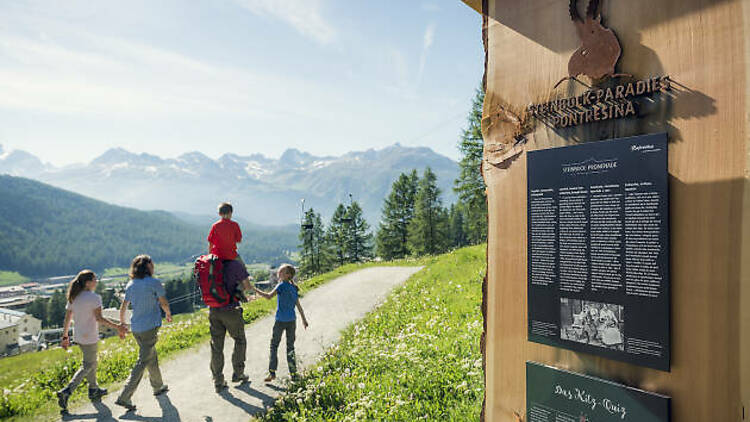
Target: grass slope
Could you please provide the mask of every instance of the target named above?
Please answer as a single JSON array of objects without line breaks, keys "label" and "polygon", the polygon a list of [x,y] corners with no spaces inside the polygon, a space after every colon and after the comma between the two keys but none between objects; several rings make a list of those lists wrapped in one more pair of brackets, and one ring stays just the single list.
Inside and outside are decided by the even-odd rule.
[{"label": "grass slope", "polygon": [[[66,385],[81,363],[80,348],[74,347],[67,352],[59,348],[0,359],[0,419],[8,418],[15,421],[33,421],[55,418],[58,410],[54,393]],[[165,359],[179,351],[195,346],[210,337],[207,310],[203,309],[192,314],[176,315],[173,324],[166,324],[161,328],[157,348],[160,359]],[[116,385],[126,379],[137,358],[137,346],[133,337],[129,336],[123,341],[116,337],[105,339],[99,343],[99,359],[97,373],[99,384],[105,387]],[[424,265],[425,260],[400,260],[386,263],[347,264],[329,273],[316,276],[300,284],[301,295],[335,278],[366,267],[390,265]],[[245,322],[250,323],[272,312],[276,307],[276,300],[256,300],[243,305]],[[86,387],[81,385],[71,399],[71,404],[85,399]]]},{"label": "grass slope", "polygon": [[433,420],[437,421],[478,420],[483,396],[483,386],[479,340],[482,328],[480,307],[481,299],[481,283],[485,262],[485,246],[461,249],[432,259],[425,268],[392,293],[385,302],[362,321],[351,326],[344,334],[340,343],[329,351],[318,365],[305,373],[261,420],[266,421],[333,421],[378,420],[398,421]]},{"label": "grass slope", "polygon": [[0,271],[0,287],[18,284],[24,283],[30,280],[29,279],[16,272],[4,271]]}]

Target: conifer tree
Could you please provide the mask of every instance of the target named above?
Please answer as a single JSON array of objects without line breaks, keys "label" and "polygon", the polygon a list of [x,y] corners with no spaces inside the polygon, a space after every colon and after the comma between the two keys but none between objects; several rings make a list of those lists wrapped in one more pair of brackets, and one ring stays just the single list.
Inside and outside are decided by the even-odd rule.
[{"label": "conifer tree", "polygon": [[347,248],[348,262],[361,262],[372,258],[372,240],[373,236],[370,230],[369,225],[364,218],[362,209],[357,201],[353,201],[347,209],[346,216],[346,221],[349,231],[346,244]]},{"label": "conifer tree", "polygon": [[408,228],[409,236],[409,247],[412,252],[418,255],[441,253],[446,250],[449,242],[448,223],[448,214],[442,205],[441,194],[436,182],[436,176],[428,166],[424,172],[423,176],[420,180],[418,189],[415,198],[414,216]]},{"label": "conifer tree", "polygon": [[53,294],[47,304],[47,315],[48,325],[52,327],[61,327],[63,324],[66,311],[66,306],[67,300],[65,294],[62,290],[56,290]]},{"label": "conifer tree", "polygon": [[328,269],[329,265],[329,259],[327,251],[326,237],[322,221],[319,213],[316,213],[312,208],[305,213],[303,223],[300,230],[299,238],[301,242],[300,248],[301,252],[300,267],[301,274],[310,275],[318,274]]},{"label": "conifer tree", "polygon": [[347,245],[347,238],[349,230],[347,220],[347,208],[344,204],[340,203],[334,212],[331,219],[326,236],[336,266],[341,266],[348,262]]},{"label": "conifer tree", "polygon": [[33,316],[38,319],[42,322],[43,327],[47,327],[47,307],[48,299],[40,296],[39,296],[34,299],[34,301],[27,306],[25,312]]},{"label": "conifer tree", "polygon": [[402,172],[393,184],[389,195],[384,202],[381,220],[376,237],[376,247],[377,255],[386,260],[405,257],[410,254],[408,246],[408,226],[414,215],[414,203],[418,182],[418,176],[416,170],[412,170],[410,176]]},{"label": "conifer tree", "polygon": [[450,211],[449,210],[450,242],[451,246],[457,248],[468,245],[468,240],[464,228],[465,228],[464,213],[463,208],[461,204],[451,204]]},{"label": "conifer tree", "polygon": [[481,171],[484,144],[481,129],[482,110],[485,93],[479,88],[476,93],[468,119],[468,127],[463,130],[458,146],[462,156],[459,162],[460,173],[454,184],[454,190],[458,195],[460,201],[464,206],[464,229],[469,243],[474,244],[486,241],[487,235],[487,207],[485,186]]}]

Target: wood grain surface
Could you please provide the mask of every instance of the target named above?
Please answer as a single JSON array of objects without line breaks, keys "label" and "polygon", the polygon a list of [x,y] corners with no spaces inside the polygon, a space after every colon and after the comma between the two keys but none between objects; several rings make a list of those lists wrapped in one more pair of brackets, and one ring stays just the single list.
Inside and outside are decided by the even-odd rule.
[{"label": "wood grain surface", "polygon": [[[487,91],[483,120],[485,147],[484,175],[488,186],[489,216],[486,371],[487,381],[486,420],[491,421],[515,421],[514,412],[525,414],[525,361],[530,360],[615,381],[672,396],[672,422],[742,421],[743,401],[750,406],[750,183],[750,105],[750,0],[603,0],[604,23],[617,34],[623,53],[617,69],[638,79],[668,74],[675,83],[671,92],[660,96],[645,118],[604,121],[556,131],[532,120],[523,112],[529,104],[579,94],[585,87],[570,81],[553,90],[553,85],[567,74],[567,62],[580,43],[567,11],[568,2],[559,0],[488,0],[487,5]],[[672,370],[664,372],[527,341],[526,151],[662,131],[669,133],[672,317]],[[750,420],[750,408],[744,410],[746,420]],[[476,9],[478,1],[466,1]],[[526,141],[515,142],[520,133]]]}]

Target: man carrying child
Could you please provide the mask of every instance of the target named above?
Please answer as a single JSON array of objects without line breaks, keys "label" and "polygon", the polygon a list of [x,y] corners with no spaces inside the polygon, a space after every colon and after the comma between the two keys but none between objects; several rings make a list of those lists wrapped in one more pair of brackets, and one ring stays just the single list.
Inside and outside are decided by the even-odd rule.
[{"label": "man carrying child", "polygon": [[220,392],[228,387],[223,375],[224,357],[223,351],[226,332],[234,339],[234,348],[232,356],[232,365],[233,369],[232,382],[247,382],[250,378],[244,373],[245,365],[247,344],[245,335],[242,309],[239,304],[239,300],[244,300],[244,296],[239,288],[250,290],[250,277],[243,262],[237,253],[237,243],[242,242],[242,234],[239,225],[231,220],[233,211],[232,205],[228,203],[221,203],[218,208],[218,212],[221,218],[212,226],[207,239],[210,254],[216,255],[223,261],[224,275],[224,282],[228,293],[233,296],[232,302],[227,306],[220,308],[210,308],[209,315],[211,342],[211,360],[210,367],[216,392]]}]

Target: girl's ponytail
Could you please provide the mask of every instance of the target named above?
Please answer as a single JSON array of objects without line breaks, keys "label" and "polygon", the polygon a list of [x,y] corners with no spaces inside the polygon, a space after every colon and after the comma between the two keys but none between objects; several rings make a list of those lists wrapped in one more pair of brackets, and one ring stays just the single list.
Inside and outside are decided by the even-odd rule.
[{"label": "girl's ponytail", "polygon": [[68,288],[67,295],[67,299],[69,303],[72,303],[75,299],[85,288],[87,282],[93,280],[95,277],[95,273],[90,270],[81,270],[71,281]]}]

